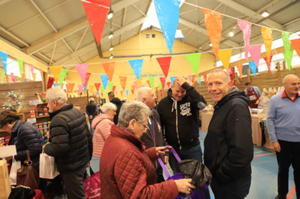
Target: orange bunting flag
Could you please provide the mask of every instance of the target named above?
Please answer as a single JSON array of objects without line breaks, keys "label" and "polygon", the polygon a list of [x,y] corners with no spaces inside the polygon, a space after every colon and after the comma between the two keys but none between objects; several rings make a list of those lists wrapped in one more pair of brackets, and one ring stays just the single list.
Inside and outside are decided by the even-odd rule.
[{"label": "orange bunting flag", "polygon": [[292,47],[297,53],[299,57],[300,55],[300,39],[293,39],[295,40],[291,40]]},{"label": "orange bunting flag", "polygon": [[120,80],[120,83],[123,90],[125,90],[127,78],[126,76],[119,76]]},{"label": "orange bunting flag", "polygon": [[108,63],[104,63],[103,66],[104,70],[108,77],[111,82],[113,78],[114,70],[115,62],[110,62]]},{"label": "orange bunting flag", "polygon": [[161,68],[163,72],[165,77],[169,76],[168,75],[170,64],[172,57],[170,56],[166,57],[161,57],[157,58],[158,63],[159,63]]},{"label": "orange bunting flag", "polygon": [[73,92],[73,88],[74,90],[75,83],[68,83],[66,84],[67,92],[68,93],[69,93]]},{"label": "orange bunting flag", "polygon": [[272,34],[272,29],[264,26],[261,29],[261,31],[263,39],[265,46],[266,51],[266,55],[268,62],[271,62],[271,58],[272,52],[271,53],[272,45],[272,39],[273,41]]},{"label": "orange bunting flag", "polygon": [[232,53],[232,49],[226,49],[222,50],[219,50],[218,53],[218,57],[221,61],[222,62],[225,69],[228,69],[230,64],[230,60]]},{"label": "orange bunting flag", "polygon": [[204,11],[205,17],[205,25],[208,32],[208,34],[210,38],[213,50],[216,56],[218,55],[218,51],[219,49],[222,32],[222,15],[212,10],[204,8],[202,8],[203,13]]},{"label": "orange bunting flag", "polygon": [[54,77],[55,80],[58,84],[59,78],[59,76],[62,69],[62,66],[50,66],[50,72]]},{"label": "orange bunting flag", "polygon": [[131,90],[132,94],[136,93],[135,92],[135,85],[132,85]]},{"label": "orange bunting flag", "polygon": [[237,67],[239,74],[240,79],[241,78],[243,74],[242,75],[243,65],[238,65]]}]

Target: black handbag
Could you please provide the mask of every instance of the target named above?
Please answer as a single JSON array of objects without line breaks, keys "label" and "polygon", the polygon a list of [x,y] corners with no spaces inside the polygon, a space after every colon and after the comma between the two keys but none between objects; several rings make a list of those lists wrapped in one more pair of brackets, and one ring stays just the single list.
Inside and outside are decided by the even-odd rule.
[{"label": "black handbag", "polygon": [[181,174],[182,173],[183,174],[185,178],[191,178],[192,180],[192,184],[196,186],[196,188],[201,188],[206,185],[211,183],[212,175],[208,168],[205,165],[198,161],[193,159],[188,159],[186,160],[182,160],[182,161],[178,163],[178,166]]}]

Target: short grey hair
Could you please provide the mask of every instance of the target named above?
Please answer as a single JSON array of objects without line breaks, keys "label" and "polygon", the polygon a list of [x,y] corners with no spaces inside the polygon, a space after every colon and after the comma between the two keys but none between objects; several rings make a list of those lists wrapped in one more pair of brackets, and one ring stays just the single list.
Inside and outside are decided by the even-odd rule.
[{"label": "short grey hair", "polygon": [[224,70],[220,68],[216,68],[218,69],[214,69],[208,72],[207,75],[207,79],[208,77],[209,76],[216,73],[220,73],[224,75],[226,82],[230,83],[228,82],[230,82],[230,78],[228,73]]},{"label": "short grey hair", "polygon": [[48,89],[46,92],[46,99],[49,100],[54,100],[59,104],[63,104],[67,103],[68,100],[67,95],[64,91],[64,90],[59,87],[55,87]]},{"label": "short grey hair", "polygon": [[136,100],[139,101],[143,101],[143,97],[144,99],[148,94],[149,92],[153,90],[152,88],[148,87],[142,87],[138,89],[137,92]]},{"label": "short grey hair", "polygon": [[108,102],[106,103],[101,106],[101,110],[103,113],[107,113],[107,111],[112,110],[112,111],[116,111],[117,109],[116,105],[110,102]]},{"label": "short grey hair", "polygon": [[151,111],[149,107],[143,103],[142,102],[134,101],[132,102],[127,102],[122,105],[119,115],[118,120],[118,125],[123,128],[129,127],[128,126],[130,121],[133,119],[140,123],[144,122],[145,118],[147,118],[151,115]]},{"label": "short grey hair", "polygon": [[299,79],[299,77],[297,75],[293,74],[288,74],[285,76],[284,77],[282,80],[282,84],[284,85],[291,77],[295,77]]}]

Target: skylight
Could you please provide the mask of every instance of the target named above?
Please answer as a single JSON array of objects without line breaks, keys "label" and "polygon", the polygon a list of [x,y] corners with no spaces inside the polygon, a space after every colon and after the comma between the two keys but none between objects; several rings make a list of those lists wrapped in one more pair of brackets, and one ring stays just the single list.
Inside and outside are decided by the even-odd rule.
[{"label": "skylight", "polygon": [[[161,29],[156,13],[154,2],[155,1],[152,1],[150,7],[148,11],[147,16],[144,22],[141,30],[143,31],[144,30],[151,27],[151,26],[156,28]],[[180,7],[182,6],[185,1],[186,0],[180,0]]]}]

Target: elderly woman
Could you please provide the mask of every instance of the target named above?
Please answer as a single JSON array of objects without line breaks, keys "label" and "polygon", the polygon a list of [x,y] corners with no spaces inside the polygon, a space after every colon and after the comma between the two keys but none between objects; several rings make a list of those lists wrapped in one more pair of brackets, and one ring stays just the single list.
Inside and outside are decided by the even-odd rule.
[{"label": "elderly woman", "polygon": [[27,160],[27,156],[26,151],[29,151],[33,167],[37,169],[39,168],[39,156],[42,150],[42,146],[44,141],[42,136],[36,128],[30,123],[21,121],[19,116],[14,112],[8,111],[4,111],[0,113],[0,129],[12,134],[11,135],[9,143],[11,145],[16,145],[17,154],[15,157],[16,161],[21,161],[22,163]]},{"label": "elderly woman", "polygon": [[[111,127],[114,123],[113,120],[116,113],[117,108],[115,104],[108,102],[110,103],[105,103],[101,108],[102,113],[101,113],[95,118],[94,119],[92,123],[92,128],[94,129],[93,142],[93,160],[96,161],[96,162],[99,167],[99,159],[101,156],[102,151],[104,144],[105,141],[110,134]],[[94,169],[99,171],[99,168]]]},{"label": "elderly woman", "polygon": [[101,158],[101,195],[106,197],[104,199],[144,199],[148,198],[163,199],[174,199],[180,192],[189,194],[194,186],[190,183],[192,179],[170,180],[156,184],[156,171],[152,161],[156,160],[158,156],[168,150],[167,147],[153,147],[145,150],[141,141],[140,138],[147,129],[148,116],[152,113],[146,105],[141,102],[129,102],[124,104],[123,103],[119,116],[119,121],[118,126],[113,125],[111,129],[111,134],[105,142]]}]

